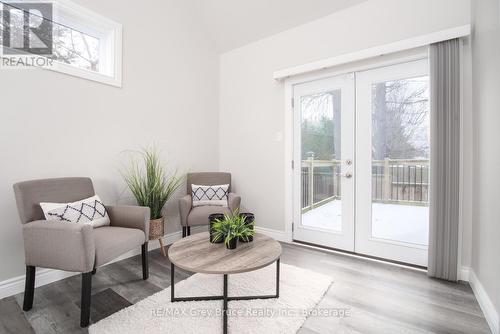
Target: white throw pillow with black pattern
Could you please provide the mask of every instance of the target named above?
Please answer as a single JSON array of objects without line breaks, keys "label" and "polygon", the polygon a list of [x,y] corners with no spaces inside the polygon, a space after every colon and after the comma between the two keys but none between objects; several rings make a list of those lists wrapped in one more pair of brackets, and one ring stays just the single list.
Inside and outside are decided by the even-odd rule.
[{"label": "white throw pillow with black pattern", "polygon": [[108,225],[110,224],[110,220],[104,205],[98,196],[97,195],[72,203],[39,203],[42,209],[46,220],[52,220],[70,223],[88,224],[94,227],[98,227]]},{"label": "white throw pillow with black pattern", "polygon": [[203,185],[199,185],[191,184],[192,192],[192,203],[193,207],[207,205],[228,207],[228,194],[229,184],[221,185],[215,185],[209,186]]}]

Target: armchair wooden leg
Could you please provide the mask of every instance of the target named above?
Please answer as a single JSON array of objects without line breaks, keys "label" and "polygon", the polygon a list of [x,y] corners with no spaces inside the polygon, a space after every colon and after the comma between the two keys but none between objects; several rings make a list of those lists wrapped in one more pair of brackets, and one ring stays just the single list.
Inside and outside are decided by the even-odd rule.
[{"label": "armchair wooden leg", "polygon": [[82,279],[81,302],[81,312],[80,327],[86,327],[89,325],[90,317],[91,293],[92,279],[92,272],[88,272],[86,273],[82,273]]},{"label": "armchair wooden leg", "polygon": [[34,293],[35,281],[35,277],[36,267],[34,266],[26,266],[26,270],[25,287],[24,295],[23,310],[27,311],[31,309],[33,305]]},{"label": "armchair wooden leg", "polygon": [[182,229],[182,238],[186,237],[187,229],[187,227],[183,226]]},{"label": "armchair wooden leg", "polygon": [[142,262],[143,280],[147,280],[149,276],[148,254],[148,242],[146,242],[141,246]]},{"label": "armchair wooden leg", "polygon": [[187,236],[190,236],[191,234],[190,230],[190,226],[187,226]]},{"label": "armchair wooden leg", "polygon": [[165,250],[165,246],[161,237],[160,239],[159,237],[158,242],[159,240],[160,250],[161,254],[165,257],[167,257],[167,254]]}]

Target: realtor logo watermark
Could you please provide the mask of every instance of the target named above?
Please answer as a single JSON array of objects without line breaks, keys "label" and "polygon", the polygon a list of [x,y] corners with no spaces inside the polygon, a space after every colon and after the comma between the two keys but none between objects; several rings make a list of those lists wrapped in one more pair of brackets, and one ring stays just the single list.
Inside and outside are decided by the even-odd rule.
[{"label": "realtor logo watermark", "polygon": [[0,68],[5,69],[14,69],[38,67],[49,67],[53,65],[52,53],[53,49],[53,4],[49,2],[6,2],[1,4],[0,10],[1,24],[0,23],[1,43],[2,47],[0,51]]},{"label": "realtor logo watermark", "polygon": [[[351,309],[347,308],[312,308],[308,309],[294,308],[277,308],[258,307],[254,308],[232,308],[226,311],[228,316],[246,318],[275,318],[279,317],[283,318],[290,317],[311,317],[344,318],[351,317]],[[157,317],[190,318],[190,317],[201,318],[220,317],[224,311],[218,308],[188,308],[190,309],[177,308],[159,307],[151,310],[151,316]]]}]

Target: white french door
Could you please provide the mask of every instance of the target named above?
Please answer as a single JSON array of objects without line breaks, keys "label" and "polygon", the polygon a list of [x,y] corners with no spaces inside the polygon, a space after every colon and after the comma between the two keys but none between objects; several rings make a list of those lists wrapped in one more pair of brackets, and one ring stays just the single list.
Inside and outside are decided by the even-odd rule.
[{"label": "white french door", "polygon": [[294,239],[302,241],[350,251],[354,251],[354,178],[353,174],[355,109],[354,104],[354,75],[347,74],[301,84],[294,87],[294,166],[294,222]]},{"label": "white french door", "polygon": [[425,59],[294,85],[294,240],[350,251],[366,255],[422,266],[427,266],[430,138],[429,123],[430,117],[428,63]]},{"label": "white french door", "polygon": [[358,131],[356,147],[356,172],[357,176],[356,193],[356,201],[358,209],[356,213],[356,233],[355,238],[356,252],[383,258],[427,267],[429,178],[430,122],[428,60],[420,60],[356,73],[356,97],[357,115],[356,119]]}]

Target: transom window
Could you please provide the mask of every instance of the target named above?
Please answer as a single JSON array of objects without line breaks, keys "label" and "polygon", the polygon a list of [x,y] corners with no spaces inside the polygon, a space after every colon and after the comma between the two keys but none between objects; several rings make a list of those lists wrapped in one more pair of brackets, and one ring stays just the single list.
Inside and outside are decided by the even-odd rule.
[{"label": "transom window", "polygon": [[12,1],[0,0],[0,8],[2,15],[0,15],[0,43],[3,55],[20,53],[24,56],[34,54],[51,60],[50,66],[42,66],[45,68],[121,87],[121,48],[122,30],[121,25],[111,20],[67,0],[45,1],[28,2],[23,0]]}]

